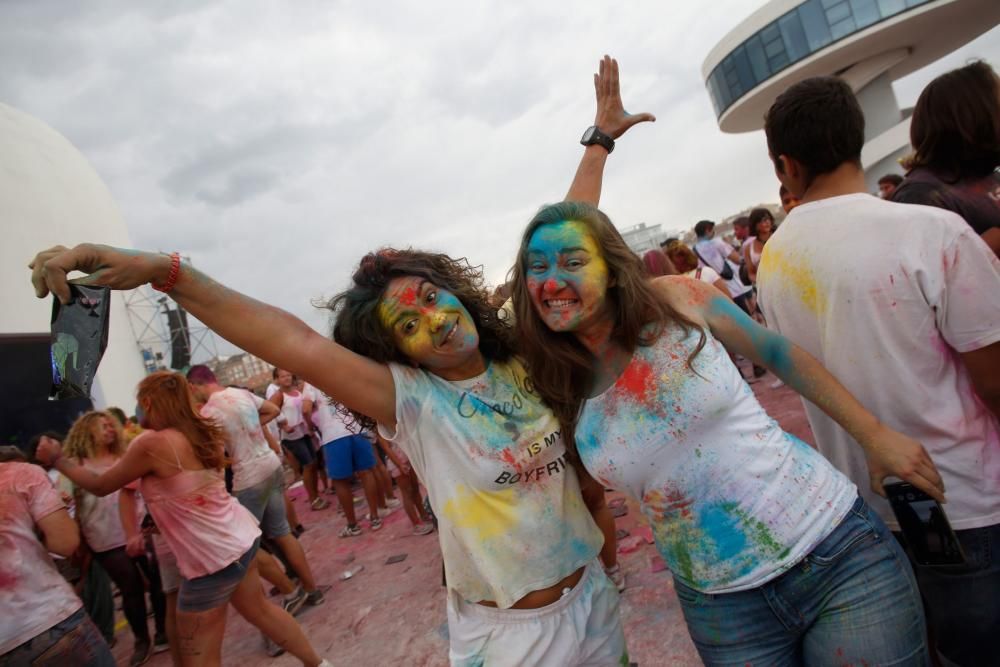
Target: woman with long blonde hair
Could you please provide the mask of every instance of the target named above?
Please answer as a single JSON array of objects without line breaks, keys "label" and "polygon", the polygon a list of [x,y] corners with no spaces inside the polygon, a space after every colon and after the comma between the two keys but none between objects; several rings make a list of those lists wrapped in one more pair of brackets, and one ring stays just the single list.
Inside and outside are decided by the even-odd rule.
[{"label": "woman with long blonde hair", "polygon": [[[127,537],[124,531],[119,510],[119,491],[98,497],[67,479],[67,492],[73,496],[82,535],[97,562],[105,570],[121,591],[123,611],[134,636],[134,651],[130,662],[132,666],[144,664],[152,654],[154,646],[162,651],[167,645],[165,629],[165,599],[157,586],[151,586],[151,600],[154,608],[156,632],[155,639],[151,644],[148,627],[143,577],[135,561],[130,558],[126,550]],[[70,429],[63,447],[64,456],[73,458],[82,468],[99,475],[112,468],[124,455],[126,448],[121,425],[109,412],[91,411],[81,416]]]},{"label": "woman with long blonde hair", "polygon": [[225,463],[223,429],[198,413],[185,378],[179,374],[162,370],[147,377],[139,384],[137,399],[146,416],[148,430],[134,440],[122,458],[103,473],[88,469],[49,444],[39,445],[38,460],[49,463],[78,485],[97,496],[108,496],[137,479],[143,496],[159,530],[176,557],[182,579],[177,602],[177,625],[182,663],[189,665],[220,665],[227,603],[232,603],[236,611],[309,667],[326,664],[315,652],[291,615],[265,599],[254,558],[259,542],[260,531],[254,516],[226,492],[222,470]]}]

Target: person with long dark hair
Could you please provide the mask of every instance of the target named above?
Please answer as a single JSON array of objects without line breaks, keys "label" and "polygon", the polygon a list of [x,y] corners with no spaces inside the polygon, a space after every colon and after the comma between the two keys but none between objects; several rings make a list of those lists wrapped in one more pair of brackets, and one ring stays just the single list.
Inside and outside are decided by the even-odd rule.
[{"label": "person with long dark hair", "polygon": [[[152,282],[201,321],[237,346],[301,377],[349,410],[354,423],[375,427],[387,441],[398,443],[426,486],[438,523],[447,584],[450,658],[455,665],[589,664],[612,665],[628,663],[617,591],[597,560],[599,552],[614,554],[614,526],[604,502],[604,490],[586,478],[581,480],[567,458],[558,422],[539,397],[514,350],[512,332],[491,303],[480,269],[444,254],[388,248],[366,255],[353,275],[352,286],[329,303],[337,313],[333,342],[286,312],[234,292],[179,261],[179,255],[161,256],[84,244],[71,250],[56,248],[40,253],[32,264],[36,294],[68,298],[67,272],[77,269],[92,274],[83,281],[125,289]],[[617,63],[606,56],[594,78],[598,111],[582,142],[586,147],[568,197],[598,202],[604,165],[616,139],[636,123],[654,119],[649,114],[626,114],[620,99]]]},{"label": "person with long dark hair", "polygon": [[910,168],[904,180],[891,195],[892,202],[924,204],[952,211],[962,216],[1000,257],[1000,146],[1000,79],[990,65],[980,60],[941,75],[926,86],[915,105],[910,124],[910,137],[914,153],[909,160]]},{"label": "person with long dark hair", "polygon": [[764,329],[710,285],[678,275],[650,280],[609,219],[592,205],[566,202],[541,208],[524,233],[513,277],[515,327],[537,390],[557,415],[584,466],[598,481],[637,500],[652,525],[658,549],[674,575],[675,587],[693,640],[705,664],[927,664],[928,656],[920,598],[905,556],[885,526],[858,495],[857,488],[812,448],[784,431],[765,413],[727,355],[735,352],[765,366],[852,431],[865,448],[876,489],[889,474],[904,477],[936,498],[943,499],[940,477],[920,443],[884,427],[814,359],[779,335]]},{"label": "person with long dark hair", "polygon": [[139,479],[140,490],[157,527],[174,553],[183,579],[178,593],[176,618],[181,658],[188,665],[220,665],[227,604],[231,603],[241,615],[308,666],[329,665],[316,654],[297,623],[285,610],[265,600],[254,558],[261,532],[253,515],[226,491],[223,475],[225,435],[221,427],[199,414],[184,376],[162,370],[146,377],[138,386],[137,398],[149,429],[133,441],[120,460],[101,474],[85,467],[47,443],[40,444],[36,456],[97,497],[104,497]]}]

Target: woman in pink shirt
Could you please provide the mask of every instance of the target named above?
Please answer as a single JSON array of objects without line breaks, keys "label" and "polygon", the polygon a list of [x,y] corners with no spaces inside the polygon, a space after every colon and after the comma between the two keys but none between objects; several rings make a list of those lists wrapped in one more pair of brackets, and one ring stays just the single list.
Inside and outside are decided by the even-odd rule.
[{"label": "woman in pink shirt", "polygon": [[222,471],[225,462],[223,430],[198,414],[185,379],[180,374],[165,371],[152,374],[139,383],[137,399],[145,413],[148,429],[133,442],[119,462],[101,475],[64,456],[58,447],[47,442],[38,447],[38,460],[50,463],[72,481],[98,497],[112,493],[139,478],[141,491],[160,532],[175,554],[182,579],[177,605],[177,627],[184,664],[221,665],[221,644],[225,628],[226,606],[230,601],[240,614],[308,666],[329,664],[319,658],[295,620],[281,608],[265,600],[254,558],[261,533],[253,516],[226,492]]}]

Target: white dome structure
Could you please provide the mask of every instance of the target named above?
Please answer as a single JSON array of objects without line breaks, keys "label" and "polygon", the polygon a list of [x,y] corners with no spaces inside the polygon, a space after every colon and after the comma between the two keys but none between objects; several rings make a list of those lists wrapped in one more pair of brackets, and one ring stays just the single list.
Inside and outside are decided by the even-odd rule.
[{"label": "white dome structure", "polygon": [[[0,209],[3,213],[3,242],[0,246],[0,282],[3,286],[3,304],[0,334],[40,334],[49,332],[52,304],[51,299],[39,300],[33,295],[27,264],[39,250],[59,244],[70,246],[87,241],[127,247],[130,243],[125,224],[110,192],[91,165],[67,139],[39,120],[0,103]],[[122,294],[114,293],[111,301],[109,340],[92,389],[94,404],[99,407],[116,405],[131,413],[135,407],[135,387],[145,374],[144,365],[130,326]]]}]

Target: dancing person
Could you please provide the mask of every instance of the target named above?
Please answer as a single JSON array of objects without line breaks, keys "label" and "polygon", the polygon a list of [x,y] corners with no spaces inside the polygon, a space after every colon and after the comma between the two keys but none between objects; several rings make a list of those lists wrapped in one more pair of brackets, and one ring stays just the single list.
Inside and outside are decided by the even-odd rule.
[{"label": "dancing person", "polygon": [[[69,481],[69,491],[75,500],[76,516],[84,539],[94,558],[107,573],[122,594],[122,609],[134,637],[134,650],[129,664],[133,667],[144,664],[151,657],[154,647],[148,628],[144,578],[138,566],[125,550],[127,542],[120,511],[119,493],[115,491],[102,497],[97,496]],[[74,458],[79,466],[98,475],[102,474],[116,465],[126,450],[121,424],[109,412],[91,411],[78,418],[69,431],[62,451],[65,456]],[[160,590],[154,588],[151,593],[156,629],[156,644],[164,649],[167,645],[165,630],[165,600]]]},{"label": "dancing person", "polygon": [[376,433],[376,442],[388,458],[388,467],[393,478],[399,486],[404,510],[411,522],[414,535],[425,535],[433,532],[434,528],[431,517],[425,510],[420,492],[420,482],[412,468],[409,459],[396,443],[390,443]]},{"label": "dancing person", "polygon": [[227,450],[233,475],[232,494],[256,517],[264,538],[271,541],[284,555],[301,584],[291,591],[285,590],[284,609],[293,615],[304,603],[314,606],[324,603],[323,592],[316,586],[312,571],[301,544],[291,533],[284,506],[284,474],[280,458],[269,446],[263,432],[263,425],[277,417],[280,411],[276,405],[257,396],[246,390],[221,386],[213,372],[207,366],[199,364],[191,367],[186,374],[192,393],[203,404],[199,414],[214,421],[224,430]]},{"label": "dancing person", "polygon": [[[967,566],[941,568],[914,564],[936,648],[950,661],[964,665],[991,664],[1000,621],[1000,494],[1000,420],[1000,262],[965,219],[941,208],[890,203],[868,194],[861,165],[865,118],[850,87],[837,78],[818,78],[793,85],[775,101],[764,122],[768,145],[779,179],[803,200],[768,244],[761,261],[758,283],[769,325],[817,357],[889,427],[918,437],[932,456],[948,489],[947,515],[966,556]],[[804,404],[819,451],[859,486],[867,501],[894,531],[899,529],[889,503],[862,484],[872,471],[857,447],[857,434],[828,418],[815,403]]]},{"label": "dancing person", "polygon": [[542,208],[526,229],[518,255],[513,286],[516,326],[537,389],[555,412],[587,470],[603,484],[636,499],[651,522],[658,550],[674,574],[675,586],[692,639],[706,665],[827,663],[926,664],[927,654],[921,601],[901,548],[847,479],[809,446],[785,432],[766,414],[729,359],[727,349],[764,365],[851,430],[863,446],[872,468],[872,484],[880,490],[885,475],[901,475],[938,499],[943,499],[940,478],[921,444],[883,426],[812,357],[754,321],[711,286],[681,276],[649,280],[608,217],[592,206],[568,201]]},{"label": "dancing person", "polygon": [[279,407],[283,418],[279,423],[282,434],[281,444],[286,453],[287,459],[297,473],[301,475],[307,494],[310,507],[314,510],[321,510],[327,508],[329,504],[326,500],[319,496],[317,480],[317,463],[311,435],[311,428],[306,416],[312,413],[312,401],[304,396],[295,386],[296,377],[288,371],[275,367],[272,372],[277,391],[268,392],[267,399]]},{"label": "dancing person", "polygon": [[[596,560],[604,537],[590,514],[605,508],[603,488],[587,478],[581,480],[568,460],[557,420],[539,398],[512,345],[511,331],[490,305],[481,274],[465,261],[427,252],[386,250],[363,257],[351,288],[331,302],[339,311],[332,342],[289,314],[228,289],[179,261],[179,255],[163,256],[85,244],[70,250],[58,247],[39,253],[31,264],[36,295],[68,299],[67,272],[78,269],[91,274],[82,281],[126,290],[152,281],[206,325],[241,348],[297,374],[352,411],[354,418],[376,426],[388,441],[398,442],[425,484],[441,529],[438,533],[447,575],[450,658],[453,664],[627,664],[617,591]],[[649,114],[627,114],[621,105],[617,63],[606,56],[593,80],[598,102],[595,122],[582,139],[586,147],[567,198],[598,202],[604,169],[613,141],[638,122],[653,120]]]},{"label": "dancing person", "polygon": [[59,493],[39,466],[15,460],[0,462],[0,577],[4,591],[0,598],[0,659],[2,665],[36,665],[40,667],[62,667],[67,664],[85,667],[114,667],[115,661],[107,644],[99,631],[85,613],[82,602],[58,571],[49,553],[70,557],[79,547],[79,532],[75,521],[71,518]]},{"label": "dancing person", "polygon": [[137,479],[149,512],[177,560],[182,579],[178,593],[176,618],[182,661],[189,665],[220,665],[227,604],[232,603],[238,613],[308,666],[329,665],[314,652],[301,628],[287,612],[265,600],[254,558],[261,532],[253,515],[226,492],[223,476],[225,434],[221,427],[198,414],[186,380],[181,374],[161,370],[141,380],[136,396],[149,429],[135,440],[116,464],[101,474],[79,464],[48,443],[39,445],[38,458],[52,465],[79,486],[102,498]]},{"label": "dancing person", "polygon": [[905,179],[892,195],[894,202],[931,205],[958,213],[983,238],[996,255],[1000,256],[1000,159],[1000,78],[988,63],[977,61],[961,68],[942,74],[926,86],[919,97],[910,120],[910,140],[914,150]]}]

